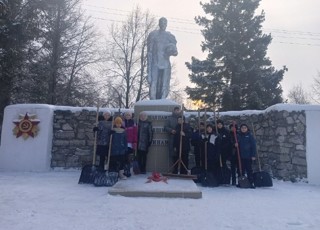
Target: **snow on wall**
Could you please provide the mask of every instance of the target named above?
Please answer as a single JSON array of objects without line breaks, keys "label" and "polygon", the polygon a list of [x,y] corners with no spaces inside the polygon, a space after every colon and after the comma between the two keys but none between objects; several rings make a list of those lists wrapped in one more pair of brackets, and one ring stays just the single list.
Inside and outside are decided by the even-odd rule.
[{"label": "snow on wall", "polygon": [[[41,104],[19,104],[15,105],[6,106],[2,128],[0,151],[0,170],[13,171],[50,171],[50,165],[52,142],[52,135],[53,115],[55,110],[69,110],[74,112],[83,110],[96,111],[96,107],[78,107],[56,106]],[[308,180],[310,184],[320,184],[320,167],[318,167],[320,160],[320,154],[318,145],[320,134],[320,105],[304,105],[278,104],[268,108],[263,111],[252,110],[242,111],[221,112],[220,115],[231,115],[256,114],[269,112],[273,110],[300,111],[305,111],[306,115],[306,124],[307,128],[306,137],[306,145],[308,172]],[[25,140],[21,137],[17,138],[12,132],[15,126],[13,122],[22,114],[27,114],[25,113],[36,114],[41,123],[38,124],[39,130],[38,134],[35,138],[30,137]],[[197,112],[185,112],[186,117],[191,114],[197,115]],[[117,113],[120,109],[108,109]],[[129,109],[122,109],[121,112],[130,111],[134,111]],[[103,108],[99,111],[107,110],[107,108]],[[151,102],[138,102],[141,103],[153,103]]]},{"label": "snow on wall", "polygon": [[310,110],[306,111],[306,130],[307,128],[306,137],[306,152],[307,164],[308,182],[311,184],[320,185],[320,166],[319,168],[320,160],[320,153],[319,149],[320,137],[320,111],[318,110]]}]

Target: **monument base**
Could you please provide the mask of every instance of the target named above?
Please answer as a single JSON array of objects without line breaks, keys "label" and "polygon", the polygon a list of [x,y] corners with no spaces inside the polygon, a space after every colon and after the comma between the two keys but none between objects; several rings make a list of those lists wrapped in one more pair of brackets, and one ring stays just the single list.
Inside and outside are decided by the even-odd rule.
[{"label": "monument base", "polygon": [[146,171],[151,172],[156,171],[161,173],[168,172],[173,163],[169,156],[168,145],[168,140],[169,136],[164,130],[164,128],[167,118],[172,115],[173,108],[181,105],[171,100],[165,99],[161,99],[159,100],[150,100],[140,101],[135,104],[134,109],[135,116],[138,118],[141,111],[146,112],[148,116],[148,120],[152,122],[153,130],[153,140],[152,144],[149,149],[147,157],[147,164]]}]

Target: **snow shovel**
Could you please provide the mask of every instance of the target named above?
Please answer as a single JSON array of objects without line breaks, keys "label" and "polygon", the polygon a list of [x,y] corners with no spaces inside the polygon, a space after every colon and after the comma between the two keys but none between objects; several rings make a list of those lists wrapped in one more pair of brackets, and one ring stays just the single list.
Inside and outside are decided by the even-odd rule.
[{"label": "snow shovel", "polygon": [[[257,187],[272,187],[273,185],[272,179],[269,173],[261,170],[261,165],[258,152],[257,150],[257,158],[258,162],[259,170],[258,172],[254,172],[253,175],[254,185]],[[255,130],[252,122],[251,124],[253,131],[254,137],[256,140]]]},{"label": "snow shovel", "polygon": [[118,180],[118,172],[109,172],[109,167],[111,154],[112,140],[112,135],[111,134],[109,144],[108,157],[106,167],[106,171],[104,172],[99,172],[95,175],[93,184],[98,187],[104,186],[107,187],[113,186]]},{"label": "snow shovel", "polygon": [[[97,168],[95,165],[96,160],[97,138],[97,132],[94,132],[94,136],[93,153],[93,157],[92,164],[90,165],[85,165],[82,170],[81,173],[78,183],[79,184],[93,184],[95,176],[97,173]],[[99,112],[99,102],[97,106],[96,117],[96,126],[98,122]]]},{"label": "snow shovel", "polygon": [[136,152],[135,154],[135,158],[132,162],[133,171],[134,175],[137,175],[141,173],[138,161],[136,159]]},{"label": "snow shovel", "polygon": [[[239,171],[240,175],[238,177],[238,187],[241,188],[251,188],[251,184],[248,179],[248,178],[242,175],[242,170],[241,159],[239,150],[238,141],[235,129],[233,129],[235,141],[237,145],[236,147],[237,151],[237,155],[238,161]],[[233,120],[233,127],[235,127],[235,123]]]},{"label": "snow shovel", "polygon": [[[104,171],[108,171],[109,167],[108,163],[109,157],[106,159],[105,158]],[[115,114],[112,118],[111,127],[111,131],[109,132],[113,132],[113,127],[115,118]],[[111,148],[110,147],[112,142],[112,138],[110,137],[113,135],[110,135],[109,140],[109,144],[108,155],[110,150],[111,152]],[[120,112],[120,109],[119,110]]]}]

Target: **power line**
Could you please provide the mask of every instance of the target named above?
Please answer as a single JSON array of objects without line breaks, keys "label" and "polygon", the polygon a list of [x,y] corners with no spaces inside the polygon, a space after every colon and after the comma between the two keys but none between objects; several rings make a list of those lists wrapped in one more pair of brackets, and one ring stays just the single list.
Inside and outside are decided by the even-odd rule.
[{"label": "power line", "polygon": [[306,40],[320,40],[320,35],[319,38],[314,38],[300,37],[296,37],[284,36],[278,35],[275,37],[280,38],[290,38],[291,40],[291,38],[295,39]]},{"label": "power line", "polygon": [[83,4],[83,6],[94,7],[94,8],[105,9],[112,10],[116,11],[125,12],[131,13],[131,11],[117,9],[105,7],[93,5],[87,4]]},{"label": "power line", "polygon": [[320,44],[315,44],[305,43],[301,43],[289,42],[277,41],[273,41],[273,43],[279,43],[292,45],[296,45],[311,46],[319,46],[320,48]]},{"label": "power line", "polygon": [[[264,31],[268,31],[278,33],[288,33],[304,35],[315,36],[320,36],[320,33],[307,31],[290,30],[280,29],[267,28],[263,28]],[[106,9],[114,11],[126,12],[128,14],[122,14],[112,13],[100,10],[95,10],[87,9],[94,12],[96,12],[107,13],[113,15],[125,16],[129,16],[131,12],[132,11],[129,11],[117,9],[105,7],[103,7],[92,5],[85,4],[83,5],[101,9]],[[187,19],[179,18],[175,18],[171,18],[176,20],[170,22],[173,22],[185,24],[189,24],[193,25],[198,26],[195,22],[195,21]],[[187,28],[182,28],[185,29]]]},{"label": "power line", "polygon": [[125,21],[116,20],[112,19],[109,19],[97,17],[90,17],[93,19],[101,20],[106,21],[117,22],[121,23],[125,23]]},{"label": "power line", "polygon": [[264,28],[264,30],[278,33],[288,33],[299,34],[303,35],[316,36],[320,36],[320,33],[315,32],[299,31],[292,30],[278,29],[274,29]]},{"label": "power line", "polygon": [[[279,29],[263,28],[263,31],[267,32],[268,31],[274,34],[280,33],[281,34],[291,35],[292,34],[299,35],[303,35],[304,37],[283,36],[279,35],[273,35],[272,37],[276,39],[279,38],[291,39],[310,40],[320,40],[320,33],[302,31]],[[104,9],[121,12],[125,12],[125,14],[121,13],[105,12],[107,11],[97,10],[93,10],[89,9],[89,11],[98,12],[105,14],[111,15],[115,15],[123,17],[127,17],[129,16],[131,12],[129,11],[111,8],[85,4],[85,6],[93,7],[95,8]],[[172,31],[180,32],[197,35],[201,34],[201,32],[202,28],[197,28],[199,29],[194,28],[170,26],[170,29],[172,29]],[[192,25],[197,26],[196,22],[191,23],[192,21],[193,20],[189,20],[180,18],[173,18],[176,20],[171,20],[171,22],[176,23]],[[304,43],[277,41],[272,41],[278,43],[294,45],[315,46],[320,46],[320,44]],[[98,17],[91,17],[94,19],[113,22],[123,23],[126,21],[122,20],[110,19],[106,18]]]},{"label": "power line", "polygon": [[[195,24],[195,22],[196,21],[187,19],[172,17],[166,17],[169,19],[174,19],[170,21],[173,22],[187,24]],[[84,4],[84,6],[87,6],[101,9],[105,9],[109,10],[114,11],[126,12],[128,14],[117,14],[119,15],[128,16],[133,12],[129,11],[128,11],[116,9],[106,7],[102,7],[91,5]],[[108,14],[114,14],[116,13],[111,13],[106,11],[98,10],[86,9],[90,11],[103,13]],[[163,16],[155,15],[153,16],[161,17]]]},{"label": "power line", "polygon": [[[302,43],[291,42],[277,41],[274,40],[271,42],[275,43],[279,43],[292,45],[296,45],[313,46],[320,46],[320,44]],[[201,34],[200,33],[198,29],[198,31],[194,30],[194,31],[195,32],[184,30],[188,28],[178,27],[169,27],[172,28],[172,31],[187,33],[197,35]],[[308,40],[308,39],[313,40],[320,40],[320,38],[313,38],[297,37],[279,36],[271,36],[276,39],[279,38],[297,39],[301,39]],[[100,20],[113,22],[120,23],[124,23],[125,21],[116,20],[97,17],[91,17],[94,19]],[[193,30],[191,29],[190,29],[188,30]]]}]

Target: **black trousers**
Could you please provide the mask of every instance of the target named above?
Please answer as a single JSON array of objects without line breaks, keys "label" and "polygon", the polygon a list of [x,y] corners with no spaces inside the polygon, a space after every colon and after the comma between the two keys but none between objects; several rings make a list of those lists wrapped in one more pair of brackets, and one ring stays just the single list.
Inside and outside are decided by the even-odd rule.
[{"label": "black trousers", "polygon": [[127,156],[128,155],[125,154],[121,155],[111,156],[110,161],[109,171],[118,172],[119,170],[123,170],[125,165],[127,162]]},{"label": "black trousers", "polygon": [[109,149],[109,145],[98,145],[97,148],[96,152],[99,157],[99,168],[100,170],[104,170],[104,168],[106,157],[108,154]]},{"label": "black trousers", "polygon": [[145,173],[146,171],[147,154],[147,151],[139,150],[137,152],[137,159],[141,173]]},{"label": "black trousers", "polygon": [[238,160],[237,156],[236,149],[233,149],[232,152],[232,154],[230,158],[231,173],[232,183],[235,184],[236,182],[236,175],[238,167]]},{"label": "black trousers", "polygon": [[252,163],[252,159],[246,159],[242,158],[241,161],[242,171],[242,175],[246,174],[248,179],[251,182],[249,183],[253,183],[253,174]]},{"label": "black trousers", "polygon": [[200,144],[196,144],[194,147],[194,151],[195,159],[196,167],[204,167],[204,158],[205,160],[204,153],[204,149],[202,145]]}]

